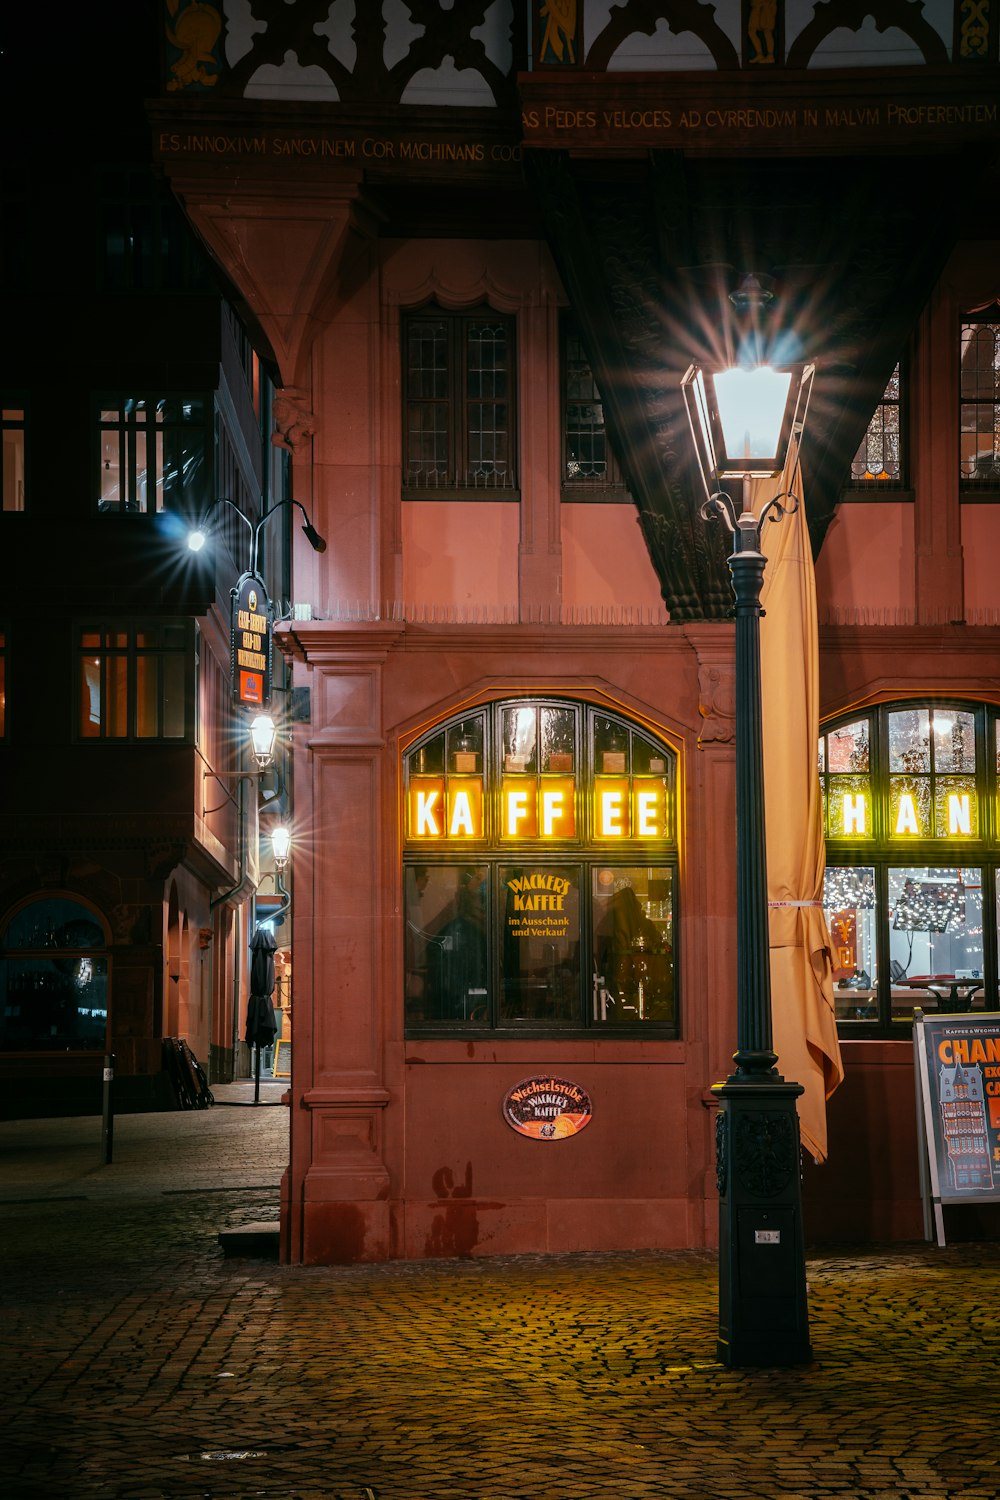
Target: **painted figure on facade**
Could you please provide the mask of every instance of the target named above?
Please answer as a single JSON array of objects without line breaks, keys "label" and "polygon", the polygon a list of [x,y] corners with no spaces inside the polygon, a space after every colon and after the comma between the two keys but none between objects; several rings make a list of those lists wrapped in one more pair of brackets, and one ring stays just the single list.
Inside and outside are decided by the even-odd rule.
[{"label": "painted figure on facade", "polygon": [[577,21],[577,0],[547,0],[539,9],[539,19],[545,19],[545,27],[539,51],[539,62],[576,63],[575,40]]},{"label": "painted figure on facade", "polygon": [[167,8],[171,17],[177,17],[172,27],[168,24],[166,32],[167,41],[181,53],[181,57],[171,64],[172,79],[167,82],[167,91],[176,91],[195,84],[208,88],[217,83],[219,62],[215,54],[215,48],[222,31],[222,18],[218,9],[199,0],[194,0],[184,9],[180,11],[180,0],[167,0]]},{"label": "painted figure on facade", "polygon": [[775,60],[775,33],[777,18],[777,0],[752,0],[748,25],[748,36],[754,51],[749,60],[751,64],[773,64]]}]

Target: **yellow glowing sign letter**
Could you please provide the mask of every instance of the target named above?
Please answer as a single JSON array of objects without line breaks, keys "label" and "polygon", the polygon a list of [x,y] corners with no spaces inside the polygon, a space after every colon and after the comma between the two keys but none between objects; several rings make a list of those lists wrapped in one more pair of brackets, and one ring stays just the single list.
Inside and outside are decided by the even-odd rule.
[{"label": "yellow glowing sign letter", "polygon": [[866,802],[863,795],[846,793],[843,798],[843,831],[845,835],[853,833],[861,835],[866,834]]},{"label": "yellow glowing sign letter", "polygon": [[449,836],[454,837],[462,835],[471,837],[475,836],[476,830],[468,792],[463,790],[456,793],[450,810],[449,829]]},{"label": "yellow glowing sign letter", "polygon": [[514,837],[518,835],[519,824],[527,819],[528,815],[527,802],[527,793],[526,789],[519,789],[507,791],[506,804],[507,809],[506,824],[506,832],[508,836]]},{"label": "yellow glowing sign letter", "polygon": [[564,817],[564,800],[562,791],[554,790],[544,790],[543,795],[543,832],[546,837],[551,836],[557,831],[557,827]]},{"label": "yellow glowing sign letter", "polygon": [[912,794],[904,793],[900,796],[895,829],[896,835],[911,834],[919,834],[920,830]]},{"label": "yellow glowing sign letter", "polygon": [[603,791],[600,795],[600,832],[603,837],[623,837],[624,831],[622,824],[623,813],[622,798],[622,792],[617,791]]},{"label": "yellow glowing sign letter", "polygon": [[654,838],[662,835],[660,807],[661,798],[659,792],[654,790],[640,790],[635,793],[635,835],[641,838]]},{"label": "yellow glowing sign letter", "polygon": [[971,836],[971,809],[969,793],[957,794],[953,793],[948,796],[948,830],[950,835],[962,835]]},{"label": "yellow glowing sign letter", "polygon": [[416,837],[435,837],[440,835],[441,829],[438,824],[434,806],[440,794],[437,790],[428,791],[418,790],[416,796]]}]

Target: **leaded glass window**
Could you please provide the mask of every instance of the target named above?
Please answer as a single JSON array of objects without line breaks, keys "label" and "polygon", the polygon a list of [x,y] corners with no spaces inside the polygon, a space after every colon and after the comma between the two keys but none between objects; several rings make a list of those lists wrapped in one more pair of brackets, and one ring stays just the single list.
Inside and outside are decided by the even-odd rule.
[{"label": "leaded glass window", "polygon": [[1000,321],[965,321],[961,330],[960,375],[960,477],[964,487],[1000,488]]},{"label": "leaded glass window", "polygon": [[462,498],[513,492],[516,488],[515,435],[515,364],[513,319],[483,307],[460,313],[430,308],[403,317],[403,493]]},{"label": "leaded glass window", "polygon": [[899,487],[903,480],[901,418],[901,385],[900,364],[896,364],[882,398],[875,410],[851,466],[851,486],[867,488]]},{"label": "leaded glass window", "polygon": [[563,438],[563,490],[565,499],[576,501],[592,498],[603,500],[626,500],[630,498],[607,437],[604,405],[578,329],[572,317],[566,313],[562,320]]}]

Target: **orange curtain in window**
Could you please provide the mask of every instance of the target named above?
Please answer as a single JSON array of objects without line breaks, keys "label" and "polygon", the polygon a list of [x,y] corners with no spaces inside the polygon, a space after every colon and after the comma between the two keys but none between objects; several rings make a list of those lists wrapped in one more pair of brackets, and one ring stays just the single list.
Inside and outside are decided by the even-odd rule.
[{"label": "orange curtain in window", "polygon": [[822,905],[825,857],[818,769],[819,698],[818,631],[814,572],[800,473],[797,467],[790,487],[786,477],[756,483],[753,503],[758,514],[768,499],[791,487],[800,502],[796,512],[764,526],[760,546],[767,559],[760,603],[765,612],[760,625],[764,772],[773,1038],[780,1074],[806,1089],[798,1104],[802,1142],[818,1162],[827,1157],[826,1103],[843,1079],[832,980],[832,945]]}]

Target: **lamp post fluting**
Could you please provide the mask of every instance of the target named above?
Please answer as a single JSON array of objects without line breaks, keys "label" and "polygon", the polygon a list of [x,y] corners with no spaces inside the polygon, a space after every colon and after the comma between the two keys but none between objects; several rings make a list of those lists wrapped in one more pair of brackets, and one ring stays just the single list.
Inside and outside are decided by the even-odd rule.
[{"label": "lamp post fluting", "polygon": [[735,601],[736,761],[736,818],[738,833],[736,848],[737,990],[737,1077],[772,1074],[777,1059],[772,1047],[765,821],[763,786],[763,751],[760,634],[760,600],[766,561],[760,549],[761,522],[749,510],[749,495],[745,493],[743,512],[735,520],[729,565]]},{"label": "lamp post fluting", "polygon": [[[779,1075],[772,1043],[760,639],[761,595],[766,563],[760,544],[762,527],[797,508],[799,501],[788,493],[770,499],[756,515],[753,510],[753,478],[782,474],[790,444],[795,461],[813,370],[804,371],[796,388],[790,376],[780,393],[782,409],[766,439],[750,433],[758,414],[751,400],[738,419],[739,436],[726,452],[713,378],[692,367],[682,383],[706,494],[702,515],[721,517],[733,535],[729,565],[735,602],[736,971],[737,1041],[733,1074],[711,1089],[719,1104],[716,1120],[716,1174],[720,1200],[718,1357],[727,1366],[788,1366],[810,1361],[801,1199],[799,1126],[796,1104],[804,1089]],[[740,507],[718,484],[737,477],[743,486]]]}]

